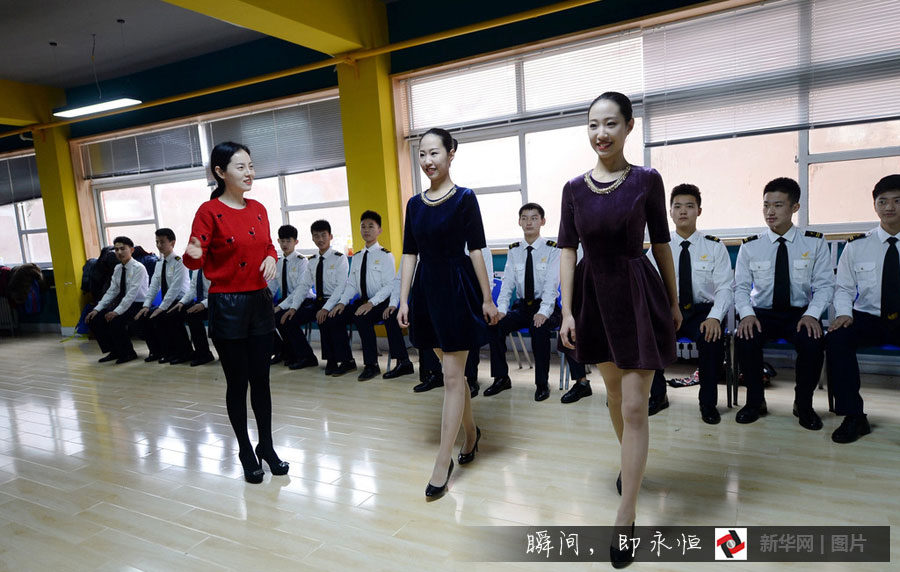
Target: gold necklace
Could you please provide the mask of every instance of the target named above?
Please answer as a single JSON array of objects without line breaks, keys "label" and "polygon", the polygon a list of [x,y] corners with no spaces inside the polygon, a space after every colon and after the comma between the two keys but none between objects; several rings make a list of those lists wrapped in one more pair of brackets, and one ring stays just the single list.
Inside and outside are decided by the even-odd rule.
[{"label": "gold necklace", "polygon": [[429,199],[426,195],[427,190],[421,194],[423,202],[428,206],[434,207],[439,205],[445,202],[454,195],[457,189],[455,184],[451,189],[440,198],[438,199]]},{"label": "gold necklace", "polygon": [[617,180],[607,187],[601,188],[596,185],[592,179],[591,175],[592,171],[588,171],[584,176],[584,180],[585,182],[592,192],[603,195],[611,193],[615,190],[624,182],[631,170],[631,165],[626,163],[626,167],[623,172],[618,178]]}]

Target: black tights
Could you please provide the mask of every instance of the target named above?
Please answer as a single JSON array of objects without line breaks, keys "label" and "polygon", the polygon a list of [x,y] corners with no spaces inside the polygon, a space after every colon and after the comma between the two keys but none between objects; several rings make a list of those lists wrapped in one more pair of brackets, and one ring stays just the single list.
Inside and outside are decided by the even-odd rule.
[{"label": "black tights", "polygon": [[214,344],[218,353],[227,382],[226,401],[228,416],[238,441],[240,454],[244,456],[250,456],[253,450],[247,427],[247,407],[246,400],[248,383],[250,388],[250,400],[257,423],[260,451],[273,451],[271,417],[272,407],[269,380],[270,361],[273,340],[272,333],[240,339],[214,339]]}]

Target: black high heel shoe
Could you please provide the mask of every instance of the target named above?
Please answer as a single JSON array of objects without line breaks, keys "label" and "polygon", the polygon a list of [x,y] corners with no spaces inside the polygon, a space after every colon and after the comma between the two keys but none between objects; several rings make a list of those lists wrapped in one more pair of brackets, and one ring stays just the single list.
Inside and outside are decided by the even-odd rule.
[{"label": "black high heel shoe", "polygon": [[264,454],[260,451],[260,447],[259,445],[254,449],[261,468],[264,459],[268,464],[272,474],[278,476],[287,474],[289,469],[289,463],[280,460],[274,450],[274,448]]},{"label": "black high heel shoe", "polygon": [[478,450],[478,443],[481,437],[481,433],[480,428],[476,427],[476,440],[473,449],[468,453],[463,453],[461,450],[458,456],[458,461],[460,465],[464,465],[473,461],[475,457],[475,454]]},{"label": "black high heel shoe", "polygon": [[454,467],[454,464],[451,458],[451,461],[448,470],[447,478],[444,484],[439,487],[432,485],[430,480],[425,490],[425,495],[428,500],[435,500],[443,496],[446,491],[448,483]]},{"label": "black high heel shoe", "polygon": [[621,470],[616,481],[616,485],[617,491],[620,497],[622,494],[622,489]]},{"label": "black high heel shoe", "polygon": [[[634,521],[631,526],[631,535],[625,549],[623,550],[617,549],[618,541],[616,541],[615,546],[610,545],[610,562],[613,567],[617,569],[621,569],[630,565],[634,560],[634,558],[630,539],[634,537]],[[616,535],[616,540],[618,537],[618,532]]]},{"label": "black high heel shoe", "polygon": [[258,484],[263,482],[264,473],[255,456],[251,455],[248,459],[245,454],[239,454],[239,459],[243,467],[244,477],[245,481],[252,484]]}]

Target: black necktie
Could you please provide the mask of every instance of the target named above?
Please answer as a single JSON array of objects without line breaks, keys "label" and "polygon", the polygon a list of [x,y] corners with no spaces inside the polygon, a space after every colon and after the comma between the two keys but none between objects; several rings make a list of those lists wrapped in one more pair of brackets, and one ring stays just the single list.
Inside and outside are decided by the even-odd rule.
[{"label": "black necktie", "polygon": [[679,278],[679,303],[682,309],[687,310],[692,307],[693,300],[692,281],[692,269],[689,248],[691,244],[687,239],[680,243],[682,248],[679,258],[679,268],[678,272]]},{"label": "black necktie", "polygon": [[368,250],[365,250],[360,269],[360,295],[362,303],[368,302],[369,299],[367,287],[367,262]]},{"label": "black necktie", "polygon": [[320,300],[324,299],[324,283],[323,276],[324,268],[323,264],[324,256],[320,254],[316,270],[315,286],[317,299]]},{"label": "black necktie", "polygon": [[196,292],[196,300],[199,304],[204,299],[204,295],[203,279],[202,268],[197,271]]},{"label": "black necktie", "polygon": [[116,299],[121,300],[125,296],[127,288],[126,275],[126,267],[123,263],[122,267],[120,283],[120,292]]},{"label": "black necktie", "polygon": [[898,323],[900,316],[900,257],[897,246],[898,239],[895,237],[888,237],[889,245],[885,254],[882,271],[882,286],[881,315],[893,324]]},{"label": "black necktie", "polygon": [[167,260],[164,258],[163,262],[161,274],[162,274],[161,281],[161,286],[162,296],[165,297],[168,289],[166,274],[166,268]]},{"label": "black necktie", "polygon": [[534,273],[532,253],[533,247],[531,246],[526,247],[527,255],[525,268],[524,287],[524,299],[529,303],[535,299],[534,282]]},{"label": "black necktie", "polygon": [[779,244],[777,251],[775,267],[772,309],[778,311],[785,311],[791,308],[789,260],[785,237],[779,237],[777,240]]},{"label": "black necktie", "polygon": [[281,298],[279,301],[279,303],[283,302],[288,296],[287,267],[288,260],[286,256],[283,261],[282,271],[281,290]]}]

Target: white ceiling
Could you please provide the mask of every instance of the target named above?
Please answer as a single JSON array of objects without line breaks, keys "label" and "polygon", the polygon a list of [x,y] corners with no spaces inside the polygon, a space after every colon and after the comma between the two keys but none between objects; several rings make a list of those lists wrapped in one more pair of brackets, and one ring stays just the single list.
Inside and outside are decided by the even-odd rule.
[{"label": "white ceiling", "polygon": [[[261,33],[238,27],[158,0],[0,0],[0,78],[10,80],[65,88],[94,82],[94,74],[91,61],[92,34],[97,34],[94,61],[99,81],[125,75],[241,44],[264,37]],[[50,41],[58,42],[55,48],[49,45]],[[125,19],[125,24],[118,23],[117,19]]]}]

